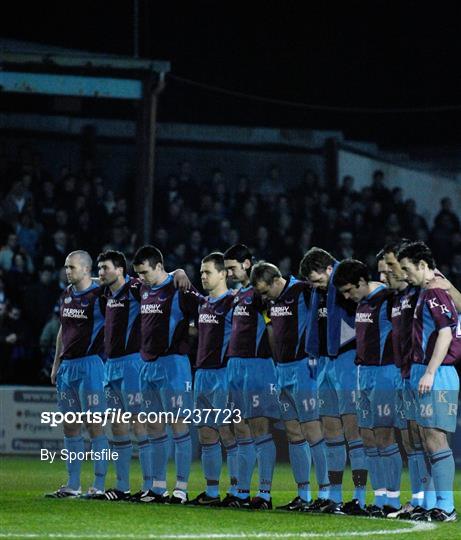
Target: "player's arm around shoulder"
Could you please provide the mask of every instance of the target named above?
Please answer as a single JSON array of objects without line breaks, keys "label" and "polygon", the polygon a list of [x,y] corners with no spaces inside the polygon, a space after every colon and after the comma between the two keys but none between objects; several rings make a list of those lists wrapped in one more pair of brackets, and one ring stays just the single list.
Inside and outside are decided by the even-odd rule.
[{"label": "player's arm around shoulder", "polygon": [[183,269],[180,268],[173,271],[170,275],[172,275],[174,280],[174,287],[182,291],[185,291],[192,287],[192,283],[186,273]]},{"label": "player's arm around shoulder", "polygon": [[140,304],[141,300],[141,294],[142,282],[139,278],[135,277],[130,277],[129,290],[133,299]]},{"label": "player's arm around shoulder", "polygon": [[198,310],[201,305],[205,303],[206,299],[194,286],[192,284],[185,290],[179,290],[180,303],[182,311],[191,318],[194,319],[198,317]]}]

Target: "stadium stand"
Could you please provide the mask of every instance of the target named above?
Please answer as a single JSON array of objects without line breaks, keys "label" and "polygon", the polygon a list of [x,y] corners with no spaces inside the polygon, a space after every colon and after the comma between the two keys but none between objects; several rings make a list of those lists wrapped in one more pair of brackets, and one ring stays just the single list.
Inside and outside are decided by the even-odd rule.
[{"label": "stadium stand", "polygon": [[[440,209],[431,228],[419,213],[414,200],[405,198],[405,192],[399,187],[392,188],[392,177],[384,184],[382,171],[375,171],[369,185],[356,192],[353,176],[345,176],[335,193],[323,186],[315,172],[307,169],[297,185],[286,187],[277,164],[273,164],[257,178],[250,178],[243,170],[236,182],[231,182],[224,170],[211,167],[209,178],[195,178],[190,162],[184,161],[166,178],[157,180],[154,222],[154,242],[166,255],[167,268],[184,267],[193,282],[198,283],[198,267],[203,256],[213,250],[221,250],[238,241],[245,242],[257,257],[272,261],[286,274],[296,273],[300,259],[309,246],[320,245],[340,259],[353,256],[374,265],[375,253],[385,244],[404,236],[428,242],[432,246],[441,270],[457,288],[461,288],[461,230],[460,221],[449,198],[440,200]],[[52,333],[55,304],[67,281],[61,269],[65,255],[73,249],[84,248],[94,256],[104,249],[118,249],[130,258],[139,245],[130,220],[132,203],[129,192],[116,192],[92,161],[86,160],[79,171],[72,171],[63,165],[58,176],[52,177],[33,148],[20,147],[15,154],[1,156],[0,219],[0,348],[4,361],[0,383],[26,382],[32,384],[48,382],[51,341],[42,335]],[[30,380],[23,380],[26,372]]]}]

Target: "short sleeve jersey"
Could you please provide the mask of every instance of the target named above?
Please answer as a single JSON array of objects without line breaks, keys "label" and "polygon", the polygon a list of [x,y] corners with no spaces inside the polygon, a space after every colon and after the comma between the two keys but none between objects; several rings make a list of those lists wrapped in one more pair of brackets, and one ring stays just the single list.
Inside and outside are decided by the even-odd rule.
[{"label": "short sleeve jersey", "polygon": [[394,363],[393,353],[391,312],[392,308],[393,292],[383,285],[382,285],[358,303],[355,322],[356,326],[357,354],[356,363],[360,365],[386,365]]},{"label": "short sleeve jersey", "polygon": [[62,294],[60,300],[60,317],[62,332],[62,347],[61,359],[66,360],[79,358],[91,355],[97,355],[104,356],[104,322],[105,300],[102,288],[94,282],[88,289],[81,291],[76,291],[72,286],[68,286]]},{"label": "short sleeve jersey", "polygon": [[215,369],[225,367],[228,354],[228,347],[230,339],[232,326],[232,314],[234,303],[234,297],[231,291],[227,291],[226,293],[216,298],[210,297],[206,297],[204,301],[198,308],[198,343],[196,363],[197,368]]},{"label": "short sleeve jersey", "polygon": [[232,321],[232,329],[228,352],[229,357],[254,358],[270,358],[271,354],[264,312],[266,308],[260,296],[256,294],[253,286],[248,286],[237,291],[234,297],[234,307]]},{"label": "short sleeve jersey", "polygon": [[278,299],[270,303],[269,314],[273,331],[274,351],[274,358],[277,363],[286,363],[301,359],[306,357],[305,346],[305,338],[308,315],[308,308],[310,301],[311,288],[307,283],[291,277],[287,282],[284,289]]},{"label": "short sleeve jersey", "polygon": [[107,299],[105,318],[105,329],[104,338],[105,352],[108,359],[116,358],[138,352],[140,348],[140,295],[141,283],[139,279],[131,278],[127,276],[124,285],[113,294],[108,286],[105,290],[105,295]]},{"label": "short sleeve jersey", "polygon": [[421,290],[416,306],[413,323],[413,360],[415,363],[428,364],[432,357],[439,331],[445,328],[450,328],[452,333],[452,340],[448,351],[441,365],[452,365],[461,359],[461,334],[457,311],[452,299],[447,292],[439,288]]},{"label": "short sleeve jersey", "polygon": [[194,287],[186,291],[181,291],[175,288],[173,277],[169,275],[164,282],[157,286],[143,284],[140,291],[141,297],[140,311],[141,315],[141,358],[146,361],[152,361],[161,356],[176,354],[186,355],[189,351],[188,329],[190,320],[196,318],[198,307],[204,299]]}]

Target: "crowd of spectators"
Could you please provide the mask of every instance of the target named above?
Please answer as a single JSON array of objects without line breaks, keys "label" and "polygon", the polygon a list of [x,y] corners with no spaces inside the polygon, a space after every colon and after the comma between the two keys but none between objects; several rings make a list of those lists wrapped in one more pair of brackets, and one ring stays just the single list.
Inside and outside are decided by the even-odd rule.
[{"label": "crowd of spectators", "polygon": [[[202,257],[213,250],[223,250],[233,243],[242,242],[250,246],[256,258],[270,261],[278,265],[284,274],[296,273],[300,259],[309,246],[317,245],[329,250],[338,258],[355,257],[374,265],[375,255],[386,243],[401,237],[423,240],[433,248],[439,269],[461,289],[461,222],[449,198],[443,199],[432,228],[418,211],[414,199],[406,199],[401,187],[388,188],[393,179],[385,179],[382,171],[375,171],[369,185],[358,192],[354,187],[354,178],[346,175],[337,190],[326,189],[312,170],[307,170],[297,184],[286,183],[278,166],[272,165],[266,175],[258,179],[243,175],[230,179],[222,169],[211,170],[209,178],[197,178],[189,162],[182,162],[167,179],[158,179],[156,186],[153,242],[164,254],[167,271],[182,266],[195,284],[199,284],[198,271]],[[79,172],[63,166],[57,178],[53,178],[42,166],[37,155],[23,150],[17,160],[1,160],[0,211],[0,363],[0,382],[38,383],[48,382],[56,335],[59,327],[57,301],[67,282],[62,267],[66,254],[75,249],[85,249],[95,258],[102,249],[122,250],[130,259],[138,245],[133,227],[133,208],[128,193],[115,193],[90,161],[85,162]]]},{"label": "crowd of spectators", "polygon": [[461,285],[461,230],[459,216],[453,211],[451,199],[447,198],[440,200],[441,207],[431,228],[423,216],[419,214],[414,199],[405,199],[403,190],[399,187],[389,189],[385,184],[384,174],[380,170],[375,171],[369,185],[360,191],[354,190],[354,178],[346,175],[336,191],[323,187],[317,175],[311,170],[306,171],[299,183],[291,187],[284,181],[277,166],[272,166],[267,177],[258,183],[243,174],[235,181],[229,181],[222,170],[214,169],[208,182],[194,178],[189,162],[181,164],[179,173],[170,175],[157,191],[157,208],[154,241],[166,253],[168,266],[185,265],[191,276],[196,277],[201,257],[212,249],[221,249],[240,240],[250,246],[257,259],[263,258],[280,266],[283,273],[296,273],[300,259],[309,247],[317,245],[329,250],[338,258],[355,257],[375,266],[375,254],[387,243],[402,237],[425,241],[432,247],[440,269],[456,283]]}]

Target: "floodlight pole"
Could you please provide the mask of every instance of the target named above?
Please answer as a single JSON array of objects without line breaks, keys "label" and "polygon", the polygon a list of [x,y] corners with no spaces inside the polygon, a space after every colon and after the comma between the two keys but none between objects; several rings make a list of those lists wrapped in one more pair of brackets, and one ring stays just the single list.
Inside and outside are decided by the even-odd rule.
[{"label": "floodlight pole", "polygon": [[133,14],[133,54],[135,58],[139,58],[139,0],[133,0],[134,4],[133,9],[134,13]]},{"label": "floodlight pole", "polygon": [[105,55],[98,55],[70,50],[62,52],[43,53],[32,50],[17,53],[15,42],[3,46],[0,38],[0,91],[10,93],[37,94],[95,98],[102,99],[107,98],[129,100],[136,103],[138,115],[136,129],[137,162],[136,179],[130,187],[135,199],[135,225],[138,243],[151,241],[153,234],[154,161],[156,126],[157,104],[159,95],[165,87],[165,74],[171,70],[169,62],[135,59],[129,57]]},{"label": "floodlight pole", "polygon": [[136,207],[138,242],[146,244],[152,242],[153,231],[154,191],[155,150],[157,105],[159,95],[165,87],[164,75],[162,72],[159,77],[151,75],[143,81],[143,91],[142,104],[140,108],[140,117],[138,121],[139,161],[138,159],[139,166],[136,197],[137,201]]}]

